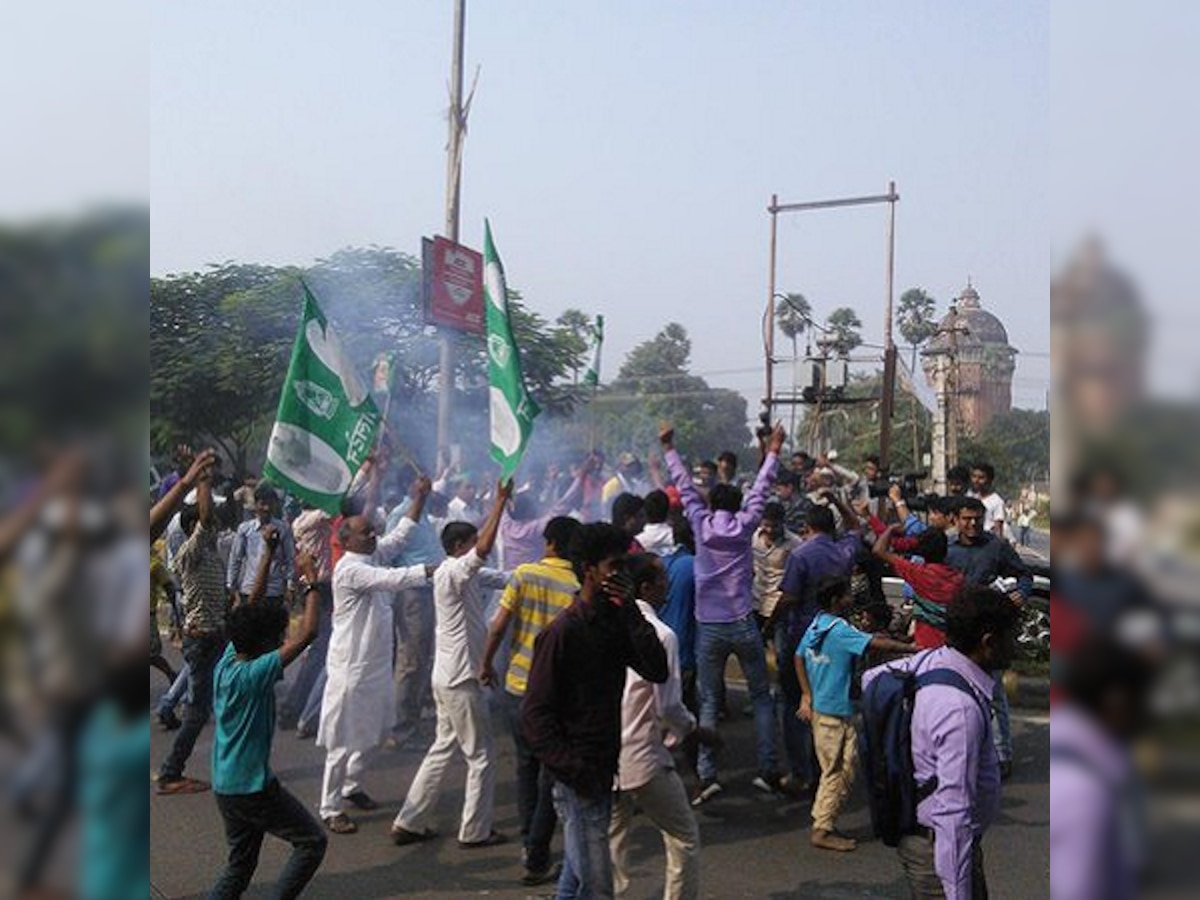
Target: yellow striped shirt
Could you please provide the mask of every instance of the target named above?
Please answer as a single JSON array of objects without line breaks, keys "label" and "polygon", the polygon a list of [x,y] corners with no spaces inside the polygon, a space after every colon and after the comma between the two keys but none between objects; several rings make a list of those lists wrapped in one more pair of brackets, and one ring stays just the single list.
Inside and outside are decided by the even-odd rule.
[{"label": "yellow striped shirt", "polygon": [[570,563],[563,559],[548,557],[536,563],[525,564],[517,567],[507,585],[499,605],[513,616],[512,653],[506,676],[506,690],[516,696],[523,696],[526,690],[536,636],[572,603],[580,586]]}]

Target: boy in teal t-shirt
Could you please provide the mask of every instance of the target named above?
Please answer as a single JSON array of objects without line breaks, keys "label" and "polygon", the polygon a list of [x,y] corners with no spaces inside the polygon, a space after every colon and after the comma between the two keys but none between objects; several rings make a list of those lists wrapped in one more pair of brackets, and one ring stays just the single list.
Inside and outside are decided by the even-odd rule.
[{"label": "boy in teal t-shirt", "polygon": [[[293,851],[279,878],[275,894],[282,898],[296,898],[315,874],[324,857],[328,838],[317,820],[273,775],[269,762],[275,719],[275,684],[283,678],[283,671],[316,637],[321,599],[314,583],[317,576],[310,557],[297,561],[306,579],[305,606],[299,634],[284,642],[289,619],[285,607],[260,602],[262,577],[248,601],[232,609],[226,622],[230,643],[214,672],[213,712],[216,725],[212,759],[212,787],[224,824],[229,850],[227,866],[209,895],[210,899],[240,897],[248,887],[255,871],[264,836],[269,833],[292,844]],[[263,574],[276,547],[267,537],[271,553],[263,553]]]},{"label": "boy in teal t-shirt", "polygon": [[814,745],[821,770],[820,779],[812,807],[813,825],[811,843],[818,848],[845,851],[854,850],[857,842],[836,832],[835,821],[853,785],[856,757],[856,739],[850,690],[856,660],[868,650],[898,653],[912,653],[915,647],[881,636],[873,636],[852,626],[843,617],[854,607],[850,579],[840,576],[825,576],[815,586],[815,601],[820,611],[804,634],[796,650],[795,667],[801,689],[801,701],[795,715],[812,725]]}]

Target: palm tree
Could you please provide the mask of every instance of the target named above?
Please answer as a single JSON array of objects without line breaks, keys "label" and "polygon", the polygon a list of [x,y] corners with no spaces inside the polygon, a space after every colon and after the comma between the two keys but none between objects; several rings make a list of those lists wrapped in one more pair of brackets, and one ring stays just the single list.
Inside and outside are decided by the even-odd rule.
[{"label": "palm tree", "polygon": [[861,321],[854,310],[845,306],[832,311],[825,322],[833,337],[832,347],[840,356],[846,356],[857,347],[862,344],[862,338],[859,330],[863,326]]},{"label": "palm tree", "polygon": [[798,356],[798,337],[805,332],[811,320],[811,308],[809,303],[803,295],[798,293],[790,293],[776,296],[780,301],[776,308],[776,322],[781,332],[792,341],[793,349],[793,357]]},{"label": "palm tree", "polygon": [[934,318],[936,300],[921,288],[910,288],[901,295],[896,315],[897,327],[904,338],[912,347],[912,370],[916,371],[916,358],[918,347],[937,334],[938,325]]}]

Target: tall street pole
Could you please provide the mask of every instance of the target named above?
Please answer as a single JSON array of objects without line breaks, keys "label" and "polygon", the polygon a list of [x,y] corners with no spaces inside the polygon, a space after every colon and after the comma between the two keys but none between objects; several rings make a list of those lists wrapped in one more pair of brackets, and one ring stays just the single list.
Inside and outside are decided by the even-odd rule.
[{"label": "tall street pole", "polygon": [[886,291],[884,333],[884,368],[880,414],[881,422],[879,457],[881,468],[885,471],[889,470],[891,451],[892,423],[894,413],[897,354],[893,336],[894,261],[895,255],[895,216],[897,195],[894,181],[890,181],[888,187],[889,219],[887,233],[887,246]]},{"label": "tall street pole", "polygon": [[773,423],[773,407],[775,308],[776,278],[777,258],[776,254],[777,242],[777,194],[772,194],[769,210],[771,216],[767,315],[765,325],[765,397],[764,402],[768,423]]},{"label": "tall street pole", "polygon": [[[459,234],[463,129],[463,53],[465,34],[466,0],[454,0],[454,19],[451,76],[451,105],[449,111],[449,137],[448,141],[445,222],[444,237],[458,244]],[[450,463],[450,426],[454,377],[455,334],[444,326],[439,333],[439,358],[437,434],[437,469],[439,474]]]}]

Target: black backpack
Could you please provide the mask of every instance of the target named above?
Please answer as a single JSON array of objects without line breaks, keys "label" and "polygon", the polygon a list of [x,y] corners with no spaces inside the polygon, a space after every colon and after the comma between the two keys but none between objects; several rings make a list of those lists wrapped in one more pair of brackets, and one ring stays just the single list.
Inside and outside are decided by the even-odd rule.
[{"label": "black backpack", "polygon": [[916,784],[911,745],[911,721],[916,692],[929,685],[942,685],[956,688],[971,696],[978,705],[985,724],[985,740],[990,740],[990,708],[960,674],[948,668],[935,668],[918,673],[889,668],[879,674],[863,691],[862,704],[864,726],[859,735],[859,752],[866,779],[870,814],[874,833],[887,846],[895,847],[903,835],[917,831],[916,808],[918,803],[932,794],[938,785],[936,775],[927,783]]}]

